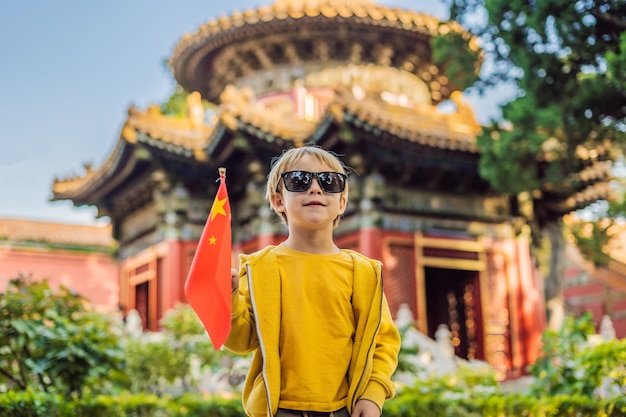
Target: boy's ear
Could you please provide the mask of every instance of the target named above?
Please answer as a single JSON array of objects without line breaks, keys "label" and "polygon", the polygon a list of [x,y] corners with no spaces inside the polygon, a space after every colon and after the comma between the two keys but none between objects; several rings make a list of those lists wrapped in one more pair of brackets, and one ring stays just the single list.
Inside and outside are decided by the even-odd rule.
[{"label": "boy's ear", "polygon": [[282,193],[272,193],[270,196],[270,201],[272,209],[277,213],[281,213],[284,212],[284,202],[282,197]]},{"label": "boy's ear", "polygon": [[340,197],[339,207],[340,213],[339,213],[340,215],[344,213],[347,207],[347,195],[342,193]]}]

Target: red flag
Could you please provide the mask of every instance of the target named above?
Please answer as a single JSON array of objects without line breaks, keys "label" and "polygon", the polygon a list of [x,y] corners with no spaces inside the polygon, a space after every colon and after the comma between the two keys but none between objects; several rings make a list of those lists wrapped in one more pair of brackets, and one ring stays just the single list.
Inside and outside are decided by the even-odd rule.
[{"label": "red flag", "polygon": [[221,347],[229,335],[231,324],[231,312],[232,308],[231,259],[232,246],[231,237],[231,215],[228,194],[225,179],[226,168],[219,168],[220,180],[220,185],[193,259],[185,285],[185,293],[187,300],[200,319],[208,333],[216,350]]}]

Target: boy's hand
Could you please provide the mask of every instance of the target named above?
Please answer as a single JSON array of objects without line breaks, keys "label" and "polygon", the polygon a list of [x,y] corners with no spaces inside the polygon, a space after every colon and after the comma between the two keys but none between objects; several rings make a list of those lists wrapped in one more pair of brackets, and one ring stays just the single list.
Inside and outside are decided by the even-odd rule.
[{"label": "boy's hand", "polygon": [[357,401],[357,402],[353,410],[351,417],[381,417],[381,412],[377,405],[373,402],[369,400],[365,399],[361,399]]},{"label": "boy's hand", "polygon": [[232,292],[235,292],[238,288],[239,284],[239,280],[238,273],[236,269],[232,268],[231,271],[232,288]]}]

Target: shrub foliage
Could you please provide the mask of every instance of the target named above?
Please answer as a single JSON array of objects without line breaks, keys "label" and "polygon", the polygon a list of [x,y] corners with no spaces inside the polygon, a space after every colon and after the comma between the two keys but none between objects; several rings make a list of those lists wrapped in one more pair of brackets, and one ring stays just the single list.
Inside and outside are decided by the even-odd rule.
[{"label": "shrub foliage", "polygon": [[114,331],[113,323],[105,316],[89,309],[89,305],[85,299],[62,287],[57,291],[52,290],[47,281],[31,282],[24,276],[9,281],[5,292],[0,295],[0,388],[22,391],[29,389],[68,396],[81,396],[87,388],[95,393],[103,390],[116,372],[120,369],[122,354],[119,337]]},{"label": "shrub foliage", "polygon": [[[232,355],[212,348],[202,326],[188,306],[180,305],[168,312],[161,322],[162,330],[156,339],[128,335],[107,316],[93,311],[84,299],[65,288],[53,291],[46,282],[31,282],[23,276],[10,281],[5,293],[0,296],[0,415],[8,417],[100,417],[183,416],[244,417],[238,393],[227,398],[208,394],[199,388],[198,371],[206,368],[222,370],[232,364]],[[536,381],[528,394],[508,394],[501,391],[493,373],[479,372],[471,366],[463,367],[454,375],[418,381],[414,386],[401,386],[397,396],[385,404],[385,417],[456,416],[531,416],[535,417],[570,416],[626,416],[626,398],[623,394],[626,383],[626,340],[590,345],[589,338],[594,329],[589,314],[566,320],[566,325],[558,332],[546,331],[542,355],[531,369]],[[238,381],[240,376],[231,369],[225,377]]]}]

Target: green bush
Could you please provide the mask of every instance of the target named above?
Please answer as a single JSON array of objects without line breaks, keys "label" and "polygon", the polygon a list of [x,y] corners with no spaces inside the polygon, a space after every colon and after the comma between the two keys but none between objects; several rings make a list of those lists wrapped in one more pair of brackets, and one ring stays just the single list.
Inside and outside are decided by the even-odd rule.
[{"label": "green bush", "polygon": [[[226,351],[215,351],[199,319],[188,305],[180,304],[166,312],[161,321],[162,331],[156,334],[145,334],[136,339],[124,331],[120,321],[116,323],[112,317],[92,310],[87,300],[63,287],[57,290],[51,289],[47,281],[32,282],[24,276],[9,281],[5,292],[0,295],[0,392],[30,390],[62,395],[67,398],[103,394],[113,394],[125,391],[136,393],[181,395],[186,392],[200,392],[199,377],[203,371],[232,367],[235,356]],[[241,380],[241,375],[229,375],[235,384]]]},{"label": "green bush", "polygon": [[5,417],[245,417],[240,399],[208,398],[198,394],[186,394],[178,397],[123,393],[115,396],[103,395],[93,397],[89,396],[69,401],[58,395],[26,390],[8,392],[0,396],[0,416]]},{"label": "green bush", "polygon": [[[35,393],[28,391],[12,392],[0,396],[0,415],[4,417],[245,417],[239,398],[228,399],[215,397],[211,398],[191,393],[178,397],[137,394],[125,394],[117,396],[106,396],[88,397],[66,401],[60,396],[41,392]],[[444,398],[438,395],[428,394],[418,395],[414,392],[400,395],[385,404],[384,417],[592,417],[626,417],[626,399],[601,400],[582,396],[566,396],[538,397],[530,395],[512,394],[477,395],[472,398]]]},{"label": "green bush", "polygon": [[[177,397],[125,393],[117,396],[106,396],[86,397],[69,401],[58,395],[27,391],[0,394],[0,415],[4,417],[244,417],[240,399],[210,398],[197,394],[190,393]],[[430,393],[420,394],[416,391],[405,391],[385,404],[384,417],[592,417],[626,417],[626,398],[606,400],[570,395],[539,397],[531,395],[511,394],[476,395],[471,398],[447,398]]]},{"label": "green bush", "polygon": [[29,389],[60,394],[67,397],[84,395],[86,387],[95,392],[102,392],[109,386],[109,382],[121,368],[122,352],[118,335],[114,330],[114,323],[106,316],[90,310],[88,302],[83,298],[62,287],[57,291],[52,290],[47,281],[29,282],[24,276],[10,280],[4,293],[0,294],[0,391]]},{"label": "green bush", "polygon": [[0,394],[0,416],[7,417],[63,417],[67,415],[64,409],[64,402],[61,396],[54,394],[47,394],[40,391],[35,393],[29,387],[24,390],[18,391],[10,391]]},{"label": "green bush", "polygon": [[595,333],[591,313],[585,313],[578,317],[567,317],[562,327],[558,331],[548,330],[544,333],[542,338],[543,344],[540,356],[534,364],[529,368],[534,378],[532,392],[538,396],[553,395],[575,395],[600,397],[605,396],[617,396],[626,394],[626,340],[616,340],[594,344],[589,341],[591,335]]},{"label": "green bush", "polygon": [[609,400],[596,399],[583,396],[548,396],[540,397],[532,395],[498,393],[490,395],[475,395],[470,398],[434,395],[430,393],[420,395],[415,392],[404,392],[386,403],[384,413],[385,417],[584,417],[590,416],[615,417],[626,417],[626,399],[620,398]]},{"label": "green bush", "polygon": [[122,393],[121,395],[113,396],[99,396],[78,401],[71,405],[72,416],[83,417],[161,417],[169,416],[166,411],[166,398],[160,398],[155,395],[149,394],[138,394]]},{"label": "green bush", "polygon": [[[209,368],[215,370],[233,363],[234,354],[214,350],[201,324],[188,305],[180,305],[167,312],[161,322],[162,330],[156,339],[147,334],[137,339],[130,336],[118,337],[123,333],[105,316],[91,311],[85,300],[63,289],[54,294],[45,281],[33,284],[22,278],[11,281],[6,293],[0,297],[0,393],[0,416],[9,417],[244,417],[239,394],[231,399],[202,395],[197,384],[197,371]],[[626,400],[623,395],[626,384],[626,340],[591,345],[587,342],[594,329],[589,314],[576,318],[569,318],[559,332],[545,332],[541,357],[531,368],[536,381],[529,394],[506,394],[501,391],[494,372],[489,368],[460,365],[456,375],[421,380],[412,387],[401,387],[396,397],[386,403],[384,414],[388,417],[479,417],[626,416]],[[597,388],[602,386],[611,388],[614,396],[601,399]],[[241,376],[230,369],[234,381],[239,381]],[[193,362],[201,364],[194,369]]]}]

